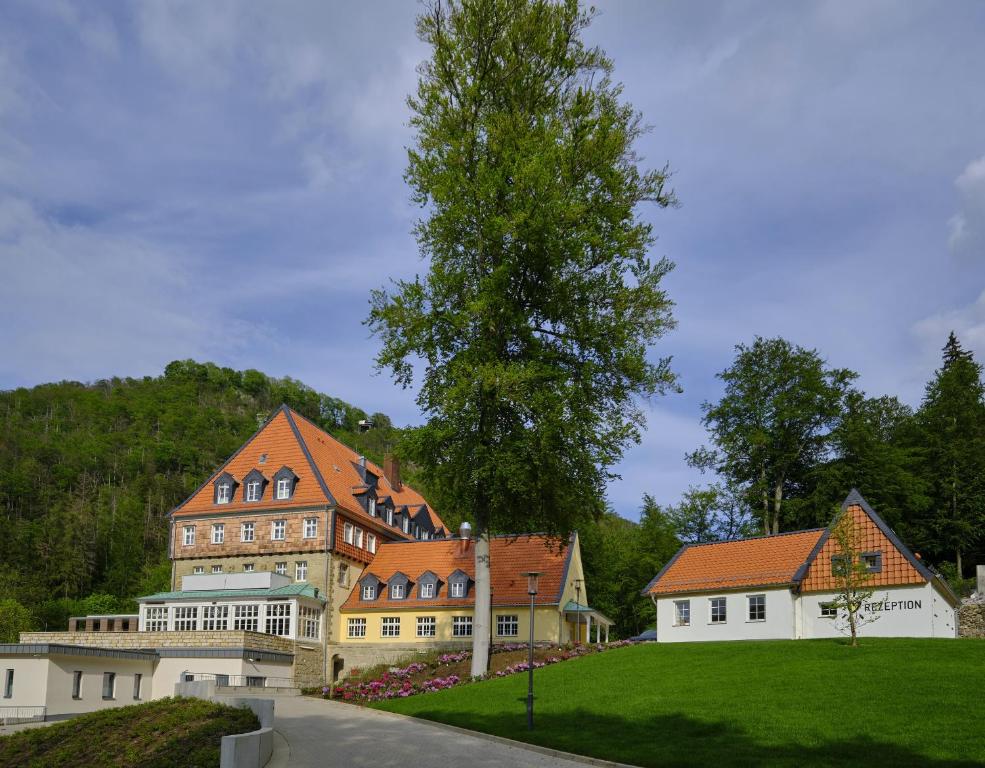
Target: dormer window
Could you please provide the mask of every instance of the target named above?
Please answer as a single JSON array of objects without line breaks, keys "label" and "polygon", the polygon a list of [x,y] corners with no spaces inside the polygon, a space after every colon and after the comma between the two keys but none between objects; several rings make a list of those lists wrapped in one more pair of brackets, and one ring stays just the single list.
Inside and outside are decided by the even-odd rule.
[{"label": "dormer window", "polygon": [[402,516],[402,529],[405,534],[409,533],[409,518],[406,516]]},{"label": "dormer window", "polygon": [[214,482],[214,504],[229,504],[233,499],[236,487],[238,483],[232,475],[227,472],[223,472]]},{"label": "dormer window", "polygon": [[418,599],[433,599],[438,591],[438,577],[431,571],[427,571],[418,577]]},{"label": "dormer window", "polygon": [[465,583],[461,581],[455,581],[450,584],[450,596],[454,598],[465,598]]},{"label": "dormer window", "polygon": [[381,583],[378,577],[372,574],[368,574],[358,581],[361,586],[360,591],[361,599],[365,601],[375,600],[380,594]]},{"label": "dormer window", "polygon": [[394,514],[392,509],[388,507],[385,511],[385,519],[387,524],[392,526],[394,523]]},{"label": "dormer window", "polygon": [[229,503],[231,496],[231,485],[228,483],[220,483],[217,489],[216,503],[221,504]]},{"label": "dormer window", "polygon": [[375,517],[376,515],[376,499],[370,496],[367,500],[367,508],[369,515]]},{"label": "dormer window", "polygon": [[362,600],[374,600],[376,595],[376,585],[372,584],[365,584],[362,589]]},{"label": "dormer window", "polygon": [[288,499],[290,496],[290,481],[286,478],[281,478],[277,480],[276,493],[276,499],[281,500]]},{"label": "dormer window", "polygon": [[390,587],[390,599],[403,599],[405,596],[405,585],[401,583],[397,584],[392,584]]},{"label": "dormer window", "polygon": [[288,500],[293,497],[298,480],[297,475],[289,467],[284,466],[274,474],[273,478],[274,488],[274,496],[275,500]]},{"label": "dormer window", "polygon": [[457,570],[448,577],[448,597],[462,599],[467,596],[469,581],[469,576],[461,570]]},{"label": "dormer window", "polygon": [[420,595],[421,599],[432,599],[434,596],[434,583],[421,583],[420,586]]},{"label": "dormer window", "polygon": [[260,489],[261,485],[260,482],[255,480],[246,484],[246,501],[260,501]]}]

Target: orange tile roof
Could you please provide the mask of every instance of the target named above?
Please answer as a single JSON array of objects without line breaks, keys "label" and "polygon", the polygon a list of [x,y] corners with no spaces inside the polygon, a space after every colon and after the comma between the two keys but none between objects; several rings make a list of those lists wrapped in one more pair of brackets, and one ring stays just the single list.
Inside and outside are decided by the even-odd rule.
[{"label": "orange tile roof", "polygon": [[792,584],[800,568],[806,564],[812,552],[824,533],[824,529],[818,529],[735,541],[685,545],[644,590],[645,594],[660,594],[694,592],[774,585]]},{"label": "orange tile roof", "polygon": [[[203,513],[230,512],[257,509],[301,507],[315,505],[335,505],[357,519],[387,530],[401,537],[407,536],[395,527],[386,526],[365,511],[353,492],[365,485],[357,469],[360,455],[285,405],[280,408],[252,437],[191,496],[171,512],[174,517],[192,517]],[[240,482],[252,469],[258,469],[269,479],[285,464],[299,477],[292,499],[280,501],[272,499],[272,490],[268,487],[261,502],[246,502],[242,500],[242,488],[238,486],[231,503],[218,505],[213,502],[213,482],[226,471]],[[380,468],[367,460],[366,469],[378,477],[377,492],[378,497],[390,496],[398,509],[406,504],[412,515],[428,502],[416,491],[404,483],[398,492],[391,485]],[[440,517],[428,506],[428,513],[436,529],[445,527]],[[266,455],[265,463],[259,464],[261,455]]]},{"label": "orange tile roof", "polygon": [[[411,608],[417,606],[452,607],[456,606],[471,607],[475,600],[471,586],[465,598],[449,598],[447,578],[458,569],[474,580],[474,550],[470,542],[456,538],[430,541],[392,542],[381,545],[372,563],[363,572],[361,580],[372,574],[385,583],[396,573],[403,573],[411,582],[408,599],[391,600],[385,590],[381,599],[361,601],[359,585],[354,589],[342,607],[343,612],[361,611],[385,608]],[[494,605],[529,605],[526,579],[519,574],[526,571],[541,571],[536,605],[555,605],[560,601],[575,539],[564,541],[535,534],[512,537],[493,537],[490,541],[490,571]],[[416,599],[416,584],[421,575],[429,571],[440,579],[435,599]]]}]

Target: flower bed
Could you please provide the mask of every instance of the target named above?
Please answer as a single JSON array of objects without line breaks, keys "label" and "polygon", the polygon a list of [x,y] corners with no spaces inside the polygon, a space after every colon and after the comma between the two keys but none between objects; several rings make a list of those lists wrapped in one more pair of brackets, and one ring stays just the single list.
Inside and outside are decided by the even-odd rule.
[{"label": "flower bed", "polygon": [[[437,691],[473,681],[470,674],[471,651],[440,654],[430,661],[417,661],[404,666],[391,667],[367,680],[358,676],[321,690],[322,698],[334,698],[355,704],[398,698]],[[629,645],[631,641],[619,641],[603,645],[538,646],[534,650],[534,669],[539,668],[571,659]],[[527,646],[520,644],[504,644],[492,648],[490,672],[482,678],[503,677],[529,670]]]}]

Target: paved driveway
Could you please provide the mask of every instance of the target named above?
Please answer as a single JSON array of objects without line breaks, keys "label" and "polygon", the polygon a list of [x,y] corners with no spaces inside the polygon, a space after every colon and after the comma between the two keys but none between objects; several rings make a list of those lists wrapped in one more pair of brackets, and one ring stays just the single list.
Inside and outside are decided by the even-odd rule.
[{"label": "paved driveway", "polygon": [[349,768],[378,768],[426,765],[430,768],[458,767],[477,768],[513,766],[517,768],[584,768],[585,764],[499,743],[432,725],[424,721],[401,718],[351,705],[308,697],[277,697],[275,708],[275,729],[285,737],[290,747],[289,768],[312,768],[326,766],[345,766]]}]

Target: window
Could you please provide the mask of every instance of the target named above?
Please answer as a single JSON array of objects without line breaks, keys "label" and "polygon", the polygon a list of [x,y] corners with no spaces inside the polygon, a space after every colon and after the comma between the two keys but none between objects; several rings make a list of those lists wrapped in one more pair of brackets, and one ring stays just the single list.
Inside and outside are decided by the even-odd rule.
[{"label": "window", "polygon": [[377,539],[375,535],[370,532],[367,536],[367,548],[370,553],[375,553],[377,548]]},{"label": "window", "polygon": [[301,582],[306,581],[308,569],[307,561],[297,561],[296,566],[295,581]]},{"label": "window", "polygon": [[473,632],[473,618],[470,616],[454,616],[452,621],[453,637],[471,637]]},{"label": "window", "polygon": [[376,593],[376,589],[375,585],[369,584],[363,585],[362,595],[364,600],[374,600]]},{"label": "window", "polygon": [[393,515],[393,510],[388,507],[385,511],[385,517],[387,524],[392,526],[394,524]]},{"label": "window", "polygon": [[138,701],[141,697],[141,693],[142,673],[135,673],[134,677],[133,692],[133,699]]},{"label": "window", "polygon": [[194,566],[193,569],[193,575],[200,575],[204,574],[204,566]]},{"label": "window", "polygon": [[104,672],[103,679],[102,698],[108,700],[115,698],[115,685],[116,673],[112,672]]},{"label": "window", "polygon": [[82,699],[81,688],[83,676],[83,671],[73,671],[72,696],[73,699]]},{"label": "window", "polygon": [[364,638],[366,634],[367,619],[363,618],[348,618],[348,638]]},{"label": "window", "polygon": [[403,599],[405,596],[405,584],[401,583],[396,583],[390,585],[390,599]]},{"label": "window", "polygon": [[675,617],[674,626],[690,626],[690,600],[680,600],[678,601],[674,601],[675,611]]},{"label": "window", "polygon": [[727,616],[726,611],[726,598],[721,597],[717,598],[712,598],[709,600],[710,608],[710,623],[717,624],[726,623]]},{"label": "window", "polygon": [[12,698],[14,679],[14,669],[8,669],[5,671],[4,692],[4,698]]},{"label": "window", "polygon": [[304,521],[303,536],[307,539],[317,538],[317,526],[318,522],[317,518],[305,518]]},{"label": "window", "polygon": [[255,524],[252,522],[247,522],[242,524],[241,529],[241,541],[246,542],[253,542],[255,539]]},{"label": "window", "polygon": [[265,633],[282,636],[290,636],[291,632],[291,603],[268,603],[266,609],[266,622]]},{"label": "window", "polygon": [[338,578],[340,586],[348,586],[349,582],[349,568],[348,564],[344,563],[340,563],[338,571]]},{"label": "window", "polygon": [[765,599],[765,595],[752,595],[748,597],[748,608],[749,612],[748,617],[748,621],[765,621],[766,617]]},{"label": "window", "polygon": [[195,526],[192,525],[183,527],[183,546],[191,546],[195,544]]},{"label": "window", "polygon": [[206,631],[220,631],[228,629],[228,623],[229,605],[215,605],[213,606],[205,606],[203,609],[203,617],[202,628]]},{"label": "window", "polygon": [[248,482],[246,488],[246,496],[245,500],[249,502],[260,501],[260,492],[261,484],[259,480],[253,480]]},{"label": "window", "polygon": [[848,560],[846,556],[842,555],[832,555],[831,560],[831,574],[834,576],[843,576],[847,575],[848,567]]},{"label": "window", "polygon": [[259,619],[259,609],[261,607],[257,604],[243,604],[234,606],[233,623],[233,629],[240,631],[258,631]]},{"label": "window", "polygon": [[434,590],[435,584],[432,582],[424,582],[419,585],[419,595],[421,599],[432,599],[434,596]]},{"label": "window", "polygon": [[277,520],[272,522],[272,530],[271,537],[273,541],[281,541],[285,540],[286,526],[286,520]]},{"label": "window", "polygon": [[349,544],[353,544],[354,537],[353,534],[354,529],[351,523],[346,522],[343,529],[344,533],[344,542]]},{"label": "window", "polygon": [[174,608],[174,631],[193,631],[197,630],[198,606],[179,606]]},{"label": "window", "polygon": [[168,607],[147,607],[145,610],[145,631],[166,631],[168,622]]},{"label": "window", "polygon": [[861,555],[861,560],[868,573],[879,573],[882,569],[882,554],[879,552],[866,552]]},{"label": "window", "polygon": [[223,571],[223,567],[224,566],[216,564],[218,565],[213,565],[211,568],[211,572],[214,574],[221,574]]},{"label": "window", "polygon": [[465,597],[465,582],[460,580],[458,581],[454,581],[450,583],[450,596],[454,598],[461,598]]},{"label": "window", "polygon": [[374,517],[377,515],[376,510],[376,499],[371,497],[367,501],[367,506],[369,515]]},{"label": "window", "polygon": [[217,488],[216,503],[221,504],[225,504],[229,503],[231,495],[231,484],[227,483],[220,483]]},{"label": "window", "polygon": [[320,612],[318,609],[304,606],[299,606],[299,624],[302,637],[310,639],[319,639]]},{"label": "window", "polygon": [[266,683],[266,678],[261,676],[246,676],[245,682],[248,687],[265,687]]},{"label": "window", "polygon": [[820,614],[822,618],[837,618],[837,609],[834,603],[830,602],[820,603]]},{"label": "window", "polygon": [[256,566],[252,563],[245,563],[243,566],[243,571],[247,573],[254,572]]},{"label": "window", "polygon": [[436,637],[436,617],[432,616],[419,616],[417,619],[417,637]]},{"label": "window", "polygon": [[518,635],[518,615],[497,615],[497,635],[503,637],[510,637]]},{"label": "window", "polygon": [[381,637],[398,637],[400,633],[400,617],[383,617],[381,620]]},{"label": "window", "polygon": [[276,498],[279,500],[288,499],[290,496],[290,485],[291,483],[290,478],[282,477],[277,480],[276,493]]},{"label": "window", "polygon": [[287,562],[279,562],[275,564],[275,573],[281,575],[287,575]]},{"label": "window", "polygon": [[405,534],[409,533],[409,519],[406,515],[402,517],[402,529]]},{"label": "window", "polygon": [[355,528],[355,546],[359,548],[363,548],[364,534],[363,529]]},{"label": "window", "polygon": [[221,544],[224,540],[224,524],[220,523],[211,525],[211,542],[214,544]]}]

